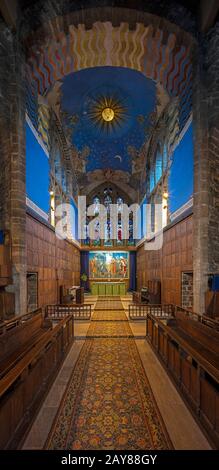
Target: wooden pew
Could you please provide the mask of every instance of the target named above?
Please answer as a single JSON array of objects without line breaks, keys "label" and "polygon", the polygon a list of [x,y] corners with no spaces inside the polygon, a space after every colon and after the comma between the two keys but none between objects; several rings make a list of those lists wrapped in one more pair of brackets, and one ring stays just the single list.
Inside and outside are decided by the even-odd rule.
[{"label": "wooden pew", "polygon": [[0,326],[0,378],[31,349],[41,340],[48,330],[48,328],[52,328],[52,323],[44,320],[44,317],[40,308],[34,312],[30,314],[21,315],[10,320],[3,322]]},{"label": "wooden pew", "polygon": [[218,331],[219,331],[219,322],[215,317],[214,319],[209,316],[205,314],[202,314],[202,315],[192,311],[180,306],[174,305],[173,304],[173,308],[175,313],[182,312],[185,316],[185,317],[190,319],[195,320]]},{"label": "wooden pew", "polygon": [[219,332],[206,325],[199,322],[186,317],[182,312],[178,311],[175,313],[176,325],[174,328],[179,334],[184,336],[183,337],[187,336],[187,340],[192,342],[193,345],[196,344],[196,347],[199,348],[199,344],[204,351],[204,349],[208,352],[212,352],[219,355]]},{"label": "wooden pew", "polygon": [[55,327],[47,330],[45,335],[15,363],[12,364],[10,369],[0,378],[0,449],[14,449],[19,448],[34,417],[57,372],[72,343],[74,335],[74,321],[72,315],[60,320]]},{"label": "wooden pew", "polygon": [[191,319],[181,311],[175,311],[175,318],[164,321],[149,313],[147,314],[146,325],[146,336],[151,345],[177,386],[180,392],[186,400],[196,418],[203,427],[212,443],[217,448],[219,448],[219,332],[210,327],[203,324],[197,320]]}]

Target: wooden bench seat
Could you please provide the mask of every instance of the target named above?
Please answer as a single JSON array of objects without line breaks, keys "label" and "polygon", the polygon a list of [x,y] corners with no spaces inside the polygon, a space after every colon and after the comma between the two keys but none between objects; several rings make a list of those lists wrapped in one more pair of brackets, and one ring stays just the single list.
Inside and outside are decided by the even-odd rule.
[{"label": "wooden bench seat", "polygon": [[39,407],[67,353],[73,341],[74,335],[74,320],[72,314],[60,320],[56,326],[45,329],[42,328],[26,341],[24,350],[20,350],[21,357],[16,361],[12,355],[8,355],[7,359],[11,365],[0,379],[0,449],[15,449],[21,447],[26,433]]},{"label": "wooden bench seat", "polygon": [[186,317],[183,312],[177,312],[175,315],[176,322],[176,326],[177,330],[184,332],[189,337],[192,342],[200,343],[202,347],[209,351],[209,352],[213,352],[217,355],[219,355],[219,332],[215,330],[210,327],[192,319]]},{"label": "wooden bench seat", "polygon": [[146,320],[146,336],[162,363],[164,365],[188,404],[190,408],[206,431],[214,447],[219,448],[219,423],[218,419],[219,401],[219,332],[213,328],[204,324],[195,315],[191,318],[184,312],[175,310],[174,317],[165,322],[161,319],[148,312]]},{"label": "wooden bench seat", "polygon": [[209,350],[209,348],[204,345],[199,341],[196,339],[192,338],[184,331],[180,328],[174,327],[172,327],[172,330],[176,332],[179,337],[179,339],[181,339],[187,343],[190,349],[191,349],[195,352],[197,352],[200,356],[200,358],[202,358],[207,362],[209,363],[209,367],[213,366],[215,369],[219,369],[219,354],[218,354],[213,351]]},{"label": "wooden bench seat", "polygon": [[18,319],[15,317],[10,321],[5,322],[2,326],[2,330],[0,338],[0,377],[2,377],[28,352],[34,348],[45,336],[48,331],[51,327],[51,322],[45,321],[41,310],[32,315],[25,315]]},{"label": "wooden bench seat", "polygon": [[33,350],[38,343],[45,338],[48,331],[48,328],[42,328],[34,334],[29,340],[25,342],[25,344],[21,346],[6,358],[2,360],[0,360],[0,378],[1,378],[13,367],[19,362],[19,360],[23,358],[29,351]]}]

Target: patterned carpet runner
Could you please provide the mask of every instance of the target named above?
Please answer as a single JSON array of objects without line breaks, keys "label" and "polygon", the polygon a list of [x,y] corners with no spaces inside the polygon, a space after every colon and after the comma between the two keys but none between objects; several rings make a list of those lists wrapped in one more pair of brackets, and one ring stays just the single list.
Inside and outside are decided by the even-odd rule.
[{"label": "patterned carpet runner", "polygon": [[87,337],[97,338],[99,337],[103,338],[112,337],[121,337],[125,338],[129,337],[133,337],[133,334],[128,322],[128,321],[124,322],[116,321],[117,322],[111,321],[103,321],[99,322],[92,322],[89,328],[87,333]]},{"label": "patterned carpet runner", "polygon": [[98,299],[96,303],[95,310],[110,310],[114,311],[119,310],[123,310],[123,305],[119,297],[118,299],[114,297],[108,298],[108,296],[105,300],[103,299]]},{"label": "patterned carpet runner", "polygon": [[[46,444],[46,449],[67,450],[89,450],[93,449],[116,450],[148,450],[171,449],[172,445],[157,406],[134,340],[128,321],[115,321],[113,316],[107,321],[92,321],[88,333],[88,337],[82,349],[71,376]],[[94,312],[96,318],[99,312]],[[117,312],[113,312],[115,317]]]},{"label": "patterned carpet runner", "polygon": [[111,310],[104,310],[100,311],[95,310],[92,316],[92,318],[91,320],[96,322],[99,321],[127,321],[127,317],[124,311],[125,310],[115,310],[117,311]]}]

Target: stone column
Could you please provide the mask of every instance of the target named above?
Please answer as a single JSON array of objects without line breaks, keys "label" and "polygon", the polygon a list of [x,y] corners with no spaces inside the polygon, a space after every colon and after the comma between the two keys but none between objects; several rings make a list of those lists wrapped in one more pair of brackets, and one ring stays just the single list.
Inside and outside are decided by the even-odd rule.
[{"label": "stone column", "polygon": [[213,273],[219,273],[219,21],[213,29],[208,32],[208,47],[206,57],[207,77],[208,99],[208,145],[209,167],[209,235],[208,239],[209,245],[209,271]]},{"label": "stone column", "polygon": [[7,288],[15,294],[16,313],[26,313],[26,252],[25,235],[26,215],[25,196],[26,192],[25,183],[25,63],[24,54],[20,47],[16,34],[11,32],[2,21],[0,24],[0,45],[1,53],[0,76],[0,88],[1,92],[0,101],[0,140],[1,150],[0,154],[1,190],[0,223],[3,229],[9,230],[11,241],[11,252],[13,279],[13,284]]},{"label": "stone column", "polygon": [[193,87],[193,114],[194,136],[194,205],[193,228],[193,256],[194,284],[194,311],[200,313],[204,313],[205,309],[205,293],[208,287],[208,274],[211,273],[219,272],[219,164],[219,132],[218,128],[219,110],[219,45],[218,24],[208,34],[208,35],[200,40],[199,45],[194,52]]}]

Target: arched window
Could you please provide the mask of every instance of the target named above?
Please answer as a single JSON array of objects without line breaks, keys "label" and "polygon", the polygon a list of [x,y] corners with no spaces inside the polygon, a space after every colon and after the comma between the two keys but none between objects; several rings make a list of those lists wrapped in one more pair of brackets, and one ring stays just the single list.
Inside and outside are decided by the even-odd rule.
[{"label": "arched window", "polygon": [[[122,227],[122,218],[123,204],[125,203],[130,204],[129,197],[125,197],[120,189],[109,183],[109,185],[102,185],[92,193],[88,199],[88,208],[91,204],[95,206],[93,213],[96,218],[100,213],[100,205],[104,205],[107,210],[107,219],[105,223],[103,240],[99,238],[102,237],[102,230],[100,234],[100,229],[97,226],[96,237],[93,236],[91,241],[91,235],[90,237],[90,243],[96,245],[110,246],[117,245],[122,245],[126,242],[123,240],[124,232],[124,227]],[[112,222],[110,219],[110,208],[111,204],[115,204],[117,209],[117,213],[116,228],[112,227]],[[132,240],[133,236],[130,236],[131,241]],[[130,235],[132,231],[131,229]]]}]

